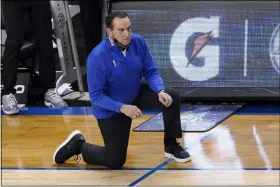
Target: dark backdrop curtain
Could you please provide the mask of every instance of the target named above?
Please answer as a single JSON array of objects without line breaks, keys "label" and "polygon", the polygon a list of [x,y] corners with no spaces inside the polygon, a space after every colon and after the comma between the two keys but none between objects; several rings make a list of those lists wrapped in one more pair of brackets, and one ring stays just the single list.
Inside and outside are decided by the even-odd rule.
[{"label": "dark backdrop curtain", "polygon": [[91,51],[102,39],[102,26],[103,22],[102,18],[103,0],[80,0],[79,5],[80,3],[81,16],[82,22],[83,24],[85,41],[87,56]]}]

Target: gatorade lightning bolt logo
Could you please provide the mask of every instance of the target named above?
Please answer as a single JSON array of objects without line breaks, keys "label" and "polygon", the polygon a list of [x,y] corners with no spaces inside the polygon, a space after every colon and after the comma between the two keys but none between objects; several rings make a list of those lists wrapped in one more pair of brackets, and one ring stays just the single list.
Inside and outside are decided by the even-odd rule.
[{"label": "gatorade lightning bolt logo", "polygon": [[203,48],[212,38],[213,37],[212,32],[211,30],[210,32],[200,35],[196,37],[192,44],[192,53],[190,59],[189,58],[187,65],[185,66],[188,66],[191,62]]},{"label": "gatorade lightning bolt logo", "polygon": [[271,37],[269,47],[269,54],[271,61],[272,64],[275,70],[280,74],[280,43],[279,45],[280,39],[280,24],[278,24],[278,25],[275,29]]}]

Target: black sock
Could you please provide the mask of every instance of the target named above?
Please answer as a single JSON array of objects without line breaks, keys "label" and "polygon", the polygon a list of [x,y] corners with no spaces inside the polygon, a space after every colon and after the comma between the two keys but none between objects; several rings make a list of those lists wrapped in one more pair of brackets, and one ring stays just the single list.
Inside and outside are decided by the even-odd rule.
[{"label": "black sock", "polygon": [[164,145],[167,146],[176,144],[177,142],[176,138],[164,138]]}]

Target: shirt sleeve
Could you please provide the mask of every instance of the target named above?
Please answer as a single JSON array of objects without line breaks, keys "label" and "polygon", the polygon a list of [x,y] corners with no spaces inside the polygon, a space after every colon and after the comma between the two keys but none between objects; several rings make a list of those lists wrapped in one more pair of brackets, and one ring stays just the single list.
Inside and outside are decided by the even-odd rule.
[{"label": "shirt sleeve", "polygon": [[120,108],[124,104],[113,100],[105,94],[104,95],[104,90],[107,79],[108,70],[105,65],[105,64],[98,56],[94,55],[90,55],[87,60],[87,80],[89,92],[90,99],[92,104],[99,106],[108,110],[120,113]]},{"label": "shirt sleeve", "polygon": [[144,78],[146,79],[148,84],[153,91],[157,93],[162,90],[166,89],[165,88],[163,81],[158,70],[155,66],[155,65],[154,61],[147,44],[146,43],[144,39],[144,38],[141,37],[142,47],[143,45],[143,59],[144,63],[143,74]]}]

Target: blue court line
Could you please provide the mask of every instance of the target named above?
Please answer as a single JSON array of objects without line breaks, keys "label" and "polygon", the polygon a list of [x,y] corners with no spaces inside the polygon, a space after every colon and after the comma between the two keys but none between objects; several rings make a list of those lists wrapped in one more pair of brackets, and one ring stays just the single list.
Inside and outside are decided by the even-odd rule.
[{"label": "blue court line", "polygon": [[[145,179],[157,171],[163,169],[163,167],[167,165],[167,164],[173,160],[174,159],[169,159],[165,161],[159,165],[155,168],[150,171],[144,175],[137,179],[135,181],[128,185],[129,186],[134,186],[138,183]],[[209,137],[209,133],[208,135],[200,137],[199,143],[200,142],[201,142],[205,140],[205,139]],[[194,144],[192,144],[184,149],[186,150],[186,151],[192,147],[196,145],[196,141]]]},{"label": "blue court line", "polygon": [[185,171],[192,170],[190,171],[194,170],[198,170],[207,171],[205,170],[214,171],[245,171],[243,170],[250,171],[255,171],[266,170],[270,170],[279,171],[280,169],[280,168],[240,168],[242,169],[235,168],[237,169],[233,168],[162,168],[158,170],[170,170],[174,171],[179,170]]},{"label": "blue court line", "polygon": [[[19,115],[23,116],[38,115],[93,115],[91,107],[70,107],[60,108],[40,107],[24,107],[23,109],[22,107]],[[245,106],[234,115],[280,115],[280,106]],[[143,114],[148,115],[153,115],[157,114],[161,112],[160,110],[145,110],[144,109]],[[2,115],[5,115],[2,111],[1,112]]]},{"label": "blue court line", "polygon": [[102,168],[79,168],[73,167],[75,168],[69,167],[67,167],[63,168],[65,167],[51,168],[24,168],[8,167],[3,167],[2,170],[90,170],[94,171],[103,170],[151,170],[155,168],[124,168],[126,167],[119,169]]},{"label": "blue court line", "polygon": [[134,181],[127,186],[134,186],[138,183],[145,179],[149,176],[153,174],[155,172],[163,167],[169,163],[172,159],[169,159],[163,162],[163,163],[159,165],[155,168],[154,168],[147,173],[142,176]]},{"label": "blue court line", "polygon": [[236,113],[236,115],[280,115],[280,105],[278,106],[246,106],[241,109],[241,110]]},{"label": "blue court line", "polygon": [[[157,170],[168,171],[166,170],[174,171],[178,170],[187,171],[199,170],[203,171],[207,170],[212,171],[245,171],[259,171],[263,170],[265,171],[267,170],[280,171],[280,168],[237,168],[161,168],[163,167],[167,164],[169,164],[165,162],[169,162],[168,160],[162,163],[164,165],[159,165],[157,169]],[[88,170],[92,171],[107,170],[122,170],[127,171],[125,170],[131,171],[135,170],[140,171],[153,170],[157,168],[123,168],[119,169],[101,168],[58,168],[23,168],[7,167],[3,167],[2,170],[35,170],[39,171],[46,170],[64,170],[69,171],[74,170],[72,171],[79,170]]]},{"label": "blue court line", "polygon": [[[90,107],[70,107],[60,108],[42,107],[22,107],[24,108],[20,108],[20,112],[19,115],[23,116],[50,115],[93,115],[92,108]],[[150,115],[148,114],[152,115],[156,114],[160,112],[160,110],[146,110],[142,112],[144,113],[142,114]],[[0,114],[4,116],[5,115],[2,110]]]}]

